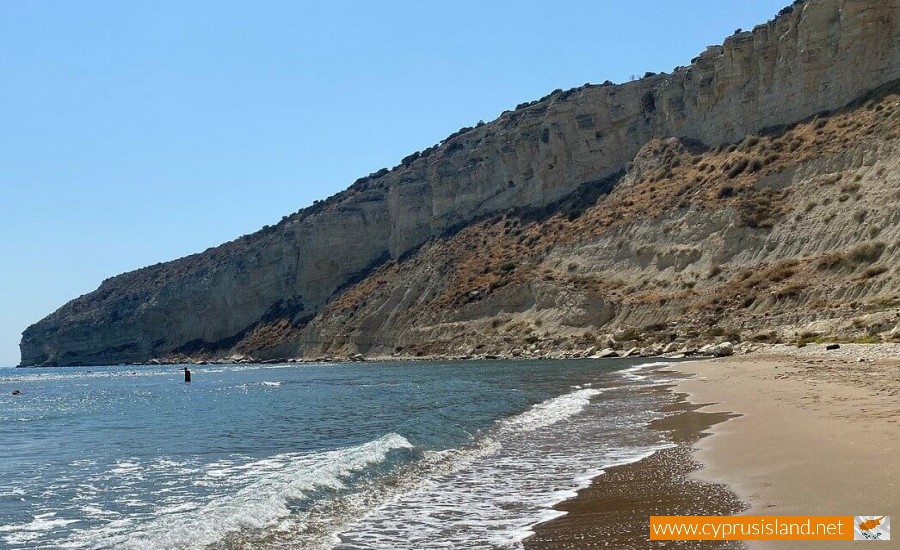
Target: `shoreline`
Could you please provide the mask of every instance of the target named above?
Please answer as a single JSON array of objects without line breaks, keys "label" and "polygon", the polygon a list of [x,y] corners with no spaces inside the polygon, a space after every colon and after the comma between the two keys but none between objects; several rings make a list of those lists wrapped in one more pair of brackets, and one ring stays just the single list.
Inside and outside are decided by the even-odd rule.
[{"label": "shoreline", "polygon": [[[898,471],[897,449],[900,442],[900,357],[889,347],[848,348],[839,355],[818,348],[793,350],[791,354],[746,356],[674,365],[674,370],[693,377],[677,383],[677,390],[687,393],[691,402],[716,403],[700,409],[707,412],[733,410],[743,415],[711,429],[711,436],[698,443],[695,456],[705,467],[694,474],[698,481],[725,483],[749,505],[745,515],[850,515],[889,514],[900,500],[900,486],[891,474]],[[776,543],[750,542],[750,549],[805,549],[815,542],[785,541]],[[835,548],[850,547],[848,541],[830,544]]]},{"label": "shoreline", "polygon": [[[649,515],[717,515],[713,501],[729,502],[730,494],[743,506],[720,513],[746,515],[890,515],[900,498],[900,488],[891,474],[898,471],[897,451],[900,440],[900,358],[896,345],[844,345],[840,350],[828,351],[823,344],[804,347],[771,346],[763,353],[674,363],[656,372],[676,372],[680,379],[663,388],[676,394],[676,403],[707,421],[695,420],[694,436],[678,426],[680,414],[668,416],[652,428],[670,429],[673,438],[696,466],[685,470],[684,463],[661,451],[639,463],[608,469],[575,497],[553,508],[568,514],[534,527],[534,535],[524,542],[527,550],[616,546],[600,526],[586,527],[590,522],[613,526],[622,520],[609,515],[623,514],[623,503],[612,497],[617,493],[616,481],[640,490],[629,473],[637,473],[680,491],[678,497],[669,496],[641,508],[629,523],[639,536],[630,540],[639,547],[651,546],[647,527]],[[770,542],[752,541],[732,547],[756,550],[791,550],[817,547],[815,542],[789,541]],[[712,548],[715,543],[683,542],[678,546]],[[829,547],[850,549],[849,542],[834,542]],[[691,483],[677,484],[685,475]]]},{"label": "shoreline", "polygon": [[[574,496],[551,507],[564,514],[534,526],[522,543],[527,550],[655,546],[647,540],[649,515],[891,515],[891,506],[900,500],[900,492],[891,474],[897,470],[896,448],[900,438],[900,357],[896,345],[850,345],[828,352],[823,344],[803,347],[771,346],[763,353],[651,365],[644,371],[658,378],[650,391],[665,393],[664,417],[651,422],[649,428],[661,431],[676,445],[627,464],[606,468]],[[775,543],[678,542],[678,548],[810,548],[811,543],[783,542]]]},{"label": "shoreline", "polygon": [[[522,542],[526,550],[613,548],[636,548],[648,546],[649,515],[667,515],[673,508],[690,515],[718,515],[737,514],[747,505],[723,483],[694,480],[692,474],[703,466],[692,457],[694,445],[708,435],[712,427],[724,423],[737,415],[727,412],[707,412],[699,410],[704,406],[688,402],[686,394],[675,391],[675,384],[658,385],[656,390],[673,394],[673,401],[662,410],[667,415],[650,423],[650,429],[666,432],[674,446],[658,451],[638,461],[608,468],[572,499],[557,504],[553,509],[565,514],[531,528],[534,533]],[[687,541],[679,544],[679,548],[706,548],[732,549],[743,548],[738,542]],[[667,366],[655,372],[667,372]]]},{"label": "shoreline", "polygon": [[466,356],[444,355],[408,356],[365,356],[359,355],[352,357],[285,358],[258,360],[250,358],[242,359],[216,359],[204,360],[189,358],[174,360],[105,364],[39,365],[15,365],[8,368],[25,369],[106,367],[179,366],[235,365],[246,364],[308,364],[325,363],[329,364],[382,363],[411,363],[489,361],[548,361],[615,359],[652,359],[671,360],[694,359],[712,359],[714,355],[698,354],[694,349],[687,354],[665,355],[637,352],[630,354],[626,352],[604,355],[567,354],[558,356],[546,355],[535,356],[521,355],[484,355]]},{"label": "shoreline", "polygon": [[691,361],[740,356],[790,355],[813,350],[823,350],[827,344],[837,344],[840,349],[828,352],[829,356],[845,356],[870,355],[874,349],[876,354],[900,357],[900,343],[856,343],[837,340],[799,346],[795,344],[713,342],[706,344],[675,346],[661,346],[625,349],[620,347],[600,349],[593,347],[578,351],[548,350],[539,353],[455,355],[451,354],[423,355],[370,355],[358,354],[343,356],[328,355],[314,357],[284,357],[260,359],[239,354],[216,358],[190,356],[121,363],[71,364],[62,365],[54,364],[10,365],[9,368],[26,369],[101,367],[182,366],[257,364],[309,364],[318,363],[341,364],[364,363],[409,363],[432,362],[573,360],[620,359],[655,359],[663,361]]},{"label": "shoreline", "polygon": [[284,356],[260,358],[238,353],[226,357],[218,356],[170,356],[143,361],[109,364],[68,364],[60,365],[55,362],[47,362],[39,364],[18,364],[14,368],[56,368],[106,366],[210,365],[245,364],[263,364],[354,363],[472,361],[559,360],[637,358],[659,358],[674,359],[719,357],[739,353],[752,353],[759,350],[763,344],[745,343],[734,343],[726,341],[693,345],[681,344],[657,345],[627,348],[620,344],[613,348],[600,348],[596,346],[589,346],[579,350],[514,350],[508,353],[444,354],[409,355],[399,354],[365,354],[361,353],[337,355],[331,354],[309,357]]}]

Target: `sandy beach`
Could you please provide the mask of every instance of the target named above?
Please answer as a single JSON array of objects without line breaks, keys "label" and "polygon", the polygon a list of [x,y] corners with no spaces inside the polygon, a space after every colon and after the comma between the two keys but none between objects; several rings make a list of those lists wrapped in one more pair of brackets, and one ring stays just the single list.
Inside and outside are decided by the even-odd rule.
[{"label": "sandy beach", "polygon": [[[900,499],[897,476],[900,405],[900,349],[894,345],[844,345],[840,350],[826,351],[821,344],[802,348],[774,347],[761,354],[681,364],[676,369],[693,377],[676,385],[694,403],[716,403],[699,409],[706,412],[727,411],[742,414],[710,429],[713,435],[698,442],[695,456],[705,466],[694,474],[700,480],[727,484],[749,507],[745,513],[753,515],[891,515]],[[813,548],[817,543],[784,542],[766,543],[753,542],[750,548]],[[829,548],[849,547],[850,543],[829,543]]]},{"label": "sandy beach", "polygon": [[[577,550],[597,548],[648,548],[675,547],[685,549],[731,549],[742,548],[739,542],[648,541],[649,515],[668,515],[672,509],[691,515],[727,515],[737,513],[745,507],[736,494],[720,483],[691,479],[691,473],[703,466],[691,456],[693,447],[710,427],[735,416],[726,412],[698,412],[699,406],[687,402],[684,394],[678,394],[675,402],[665,410],[668,416],[651,424],[651,428],[669,432],[675,447],[659,451],[644,459],[630,464],[609,468],[573,499],[555,507],[566,515],[535,527],[534,534],[523,543],[527,550]],[[660,386],[657,391],[671,391],[672,386]]]},{"label": "sandy beach", "polygon": [[[900,346],[886,345],[845,345],[835,351],[826,351],[823,344],[804,347],[772,346],[761,353],[677,364],[673,369],[686,377],[668,389],[686,397],[656,428],[669,430],[679,446],[630,465],[610,469],[574,499],[557,507],[568,514],[538,527],[525,546],[530,549],[611,547],[626,548],[675,547],[714,548],[716,543],[653,543],[647,539],[648,515],[714,515],[739,513],[751,515],[893,515],[900,498],[897,482],[900,403]],[[749,549],[801,549],[822,547],[820,542],[748,542]],[[828,548],[850,548],[850,542],[831,542]]]}]

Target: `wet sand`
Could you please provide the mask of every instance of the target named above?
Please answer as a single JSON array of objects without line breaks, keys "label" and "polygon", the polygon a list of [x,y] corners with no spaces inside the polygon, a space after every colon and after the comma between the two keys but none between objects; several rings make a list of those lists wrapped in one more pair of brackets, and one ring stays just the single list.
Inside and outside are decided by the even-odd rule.
[{"label": "wet sand", "polygon": [[[699,406],[684,401],[685,394],[680,394],[677,401],[667,409],[668,416],[651,424],[652,428],[667,431],[678,446],[660,451],[641,461],[608,469],[573,499],[560,504],[555,508],[567,514],[536,527],[534,535],[524,542],[526,550],[612,548],[743,548],[739,543],[678,541],[649,541],[649,515],[713,515],[737,513],[745,507],[738,497],[723,485],[691,479],[690,474],[701,466],[691,455],[693,446],[709,428],[734,416],[726,412],[707,413],[698,411]],[[671,391],[661,387],[659,391]]]}]

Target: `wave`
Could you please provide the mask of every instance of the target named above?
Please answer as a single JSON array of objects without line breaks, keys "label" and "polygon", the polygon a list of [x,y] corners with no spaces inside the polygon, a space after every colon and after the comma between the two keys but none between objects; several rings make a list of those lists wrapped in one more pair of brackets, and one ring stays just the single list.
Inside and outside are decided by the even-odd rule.
[{"label": "wave", "polygon": [[[456,547],[483,540],[500,547],[514,547],[538,524],[561,514],[551,508],[588,485],[604,468],[641,459],[667,444],[645,435],[653,404],[641,402],[632,384],[598,388],[585,384],[495,423],[465,446],[441,450],[418,450],[404,436],[393,432],[358,446],[317,453],[286,453],[259,460],[235,456],[211,462],[162,459],[146,462],[132,458],[97,467],[97,476],[85,480],[100,487],[115,483],[121,489],[117,503],[124,514],[110,510],[87,484],[78,503],[81,515],[92,518],[94,527],[64,526],[71,534],[61,548],[189,548],[209,546],[330,548],[348,539],[354,548],[416,548],[441,539]],[[648,368],[665,366],[670,363],[648,363],[619,371],[627,378]],[[29,531],[20,526],[6,535],[27,538]],[[238,370],[285,367],[241,365]],[[281,382],[263,381],[255,384],[274,387]]]},{"label": "wave", "polygon": [[[203,481],[210,483],[221,480],[216,496],[206,501],[185,501],[183,496],[175,495],[174,503],[161,502],[150,519],[143,523],[113,522],[95,530],[78,531],[62,546],[73,548],[84,547],[146,549],[196,547],[215,543],[231,532],[247,529],[261,529],[276,526],[278,521],[291,515],[291,503],[319,491],[345,489],[347,480],[356,473],[386,461],[393,450],[412,449],[410,442],[395,432],[358,446],[332,451],[308,454],[283,454],[244,464],[210,466]],[[130,472],[136,467],[130,463],[124,468]],[[231,484],[243,482],[237,488]]]},{"label": "wave", "polygon": [[670,366],[674,363],[668,362],[652,362],[650,363],[643,363],[618,371],[627,379],[631,381],[643,381],[647,379],[648,375],[638,374],[640,372],[649,369],[657,369]]},{"label": "wave", "polygon": [[[435,453],[431,460],[444,459],[443,468],[432,467],[428,478],[412,488],[379,505],[341,532],[341,541],[353,549],[418,548],[433,546],[437,540],[447,547],[467,547],[516,548],[530,534],[535,525],[562,515],[553,506],[574,496],[607,468],[640,460],[661,449],[672,445],[661,439],[662,435],[642,430],[656,415],[645,410],[629,387],[603,388],[583,388],[542,402],[515,416],[498,422],[495,428],[473,448]],[[593,400],[597,395],[613,391],[616,400]]]},{"label": "wave", "polygon": [[[234,529],[224,535],[226,547],[296,547],[326,549],[340,545],[345,533],[352,537],[354,548],[417,548],[447,537],[440,529],[454,527],[446,515],[468,509],[482,520],[458,520],[469,529],[453,542],[473,541],[472,531],[484,530],[483,535],[501,539],[519,539],[532,525],[560,514],[550,509],[553,504],[571,497],[602,471],[596,468],[632,457],[632,450],[615,450],[573,458],[568,452],[534,454],[530,443],[542,441],[536,434],[552,434],[547,428],[562,429],[563,438],[577,440],[571,433],[579,425],[565,422],[576,417],[589,406],[592,398],[609,389],[583,388],[543,401],[512,417],[498,420],[488,433],[475,439],[470,446],[420,452],[415,460],[403,463],[385,477],[369,476],[355,481],[351,491],[318,502],[308,510],[286,514],[284,508],[268,515],[281,520],[267,523],[230,520]],[[208,466],[205,478],[240,476],[245,467],[221,463]],[[169,544],[169,540],[158,536],[141,542]],[[215,532],[202,539],[206,545],[214,539]],[[392,433],[400,444],[406,440]],[[143,544],[135,548],[146,548],[152,544]],[[556,472],[548,474],[547,467]]]},{"label": "wave", "polygon": [[[247,390],[251,388],[258,387],[270,388],[279,387],[282,385],[282,381],[261,381],[257,382],[249,382],[237,385],[236,388],[243,390]],[[216,391],[227,391],[231,390],[231,387],[223,386]]]},{"label": "wave", "polygon": [[[358,486],[352,494],[344,495],[320,506],[307,513],[295,514],[279,526],[279,533],[267,532],[255,535],[250,534],[240,539],[242,545],[250,547],[295,547],[328,549],[340,544],[338,533],[345,532],[362,519],[389,508],[392,503],[400,501],[405,503],[399,515],[411,514],[404,524],[387,529],[392,532],[399,532],[418,521],[418,497],[424,498],[426,503],[443,495],[453,498],[453,491],[447,492],[446,480],[455,476],[467,477],[467,472],[479,472],[478,464],[485,461],[505,464],[507,459],[501,457],[505,445],[526,435],[557,424],[582,412],[590,404],[590,399],[604,390],[587,388],[545,400],[514,416],[496,421],[494,428],[487,434],[474,440],[470,446],[440,450],[428,450],[421,453],[419,460],[403,465],[387,479],[371,480]],[[570,492],[552,489],[553,499],[540,501],[540,517],[522,516],[529,525],[557,513],[547,509],[554,503],[571,497]],[[514,484],[515,488],[504,494],[508,501],[523,497],[524,487]],[[394,539],[382,540],[375,534],[375,548],[396,547],[398,541]],[[430,531],[409,543],[416,547],[430,539]],[[592,471],[588,480],[600,473]],[[439,519],[433,527],[445,523]]]},{"label": "wave", "polygon": [[0,525],[0,533],[10,533],[1,537],[7,544],[14,545],[22,545],[30,543],[44,534],[53,530],[73,523],[77,523],[79,520],[67,519],[54,519],[56,512],[49,512],[33,516],[32,521],[24,523],[7,525]]},{"label": "wave", "polygon": [[531,431],[552,425],[581,412],[589,404],[590,398],[602,393],[602,389],[585,388],[555,398],[549,399],[533,406],[527,411],[513,417],[499,421],[501,431]]}]

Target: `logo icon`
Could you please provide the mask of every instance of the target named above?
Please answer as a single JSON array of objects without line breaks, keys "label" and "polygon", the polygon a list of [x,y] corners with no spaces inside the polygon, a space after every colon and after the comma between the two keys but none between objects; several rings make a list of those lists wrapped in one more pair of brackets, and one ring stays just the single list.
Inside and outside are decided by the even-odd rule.
[{"label": "logo icon", "polygon": [[890,540],[890,516],[854,516],[854,540]]}]

